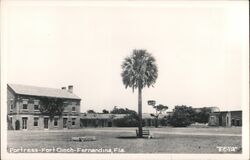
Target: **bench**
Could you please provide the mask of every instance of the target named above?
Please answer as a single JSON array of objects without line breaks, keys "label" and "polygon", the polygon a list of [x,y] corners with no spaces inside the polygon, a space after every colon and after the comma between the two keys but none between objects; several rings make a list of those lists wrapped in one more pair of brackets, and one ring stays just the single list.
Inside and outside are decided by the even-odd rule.
[{"label": "bench", "polygon": [[[148,130],[142,130],[142,135],[145,136],[143,135],[149,136],[150,135],[150,131]],[[137,138],[139,135],[139,130],[137,128],[136,132]]]}]

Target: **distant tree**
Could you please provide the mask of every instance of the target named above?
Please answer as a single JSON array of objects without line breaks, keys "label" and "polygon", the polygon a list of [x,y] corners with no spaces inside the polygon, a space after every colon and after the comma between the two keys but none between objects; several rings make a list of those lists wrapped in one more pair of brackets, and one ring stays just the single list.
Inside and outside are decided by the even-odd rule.
[{"label": "distant tree", "polygon": [[64,108],[64,103],[63,99],[58,98],[54,98],[44,97],[40,99],[40,109],[39,107],[40,112],[44,115],[48,115],[50,118],[51,121],[54,116],[62,116],[62,115]]},{"label": "distant tree", "polygon": [[148,100],[148,105],[155,106],[156,105],[156,101],[154,100]]},{"label": "distant tree", "polygon": [[92,114],[97,113],[93,110],[88,110],[87,113]]},{"label": "distant tree", "polygon": [[125,116],[125,117],[118,119],[114,119],[114,122],[116,126],[121,127],[137,127],[138,125],[138,116],[136,116],[132,114],[128,115]]},{"label": "distant tree", "polygon": [[114,119],[114,124],[115,122],[116,126],[121,127],[134,127],[138,126],[139,120],[139,118],[137,112],[133,110],[131,110],[127,108],[123,109],[125,108],[118,108],[116,105],[110,113],[115,114],[127,114],[122,118],[118,119]]},{"label": "distant tree", "polygon": [[110,112],[108,110],[104,109],[102,111],[103,114],[108,114]]},{"label": "distant tree", "polygon": [[168,116],[164,116],[164,117],[159,120],[159,121],[162,127],[163,126],[167,126],[168,122]]},{"label": "distant tree", "polygon": [[156,111],[156,113],[155,114],[151,114],[151,116],[155,117],[155,127],[157,128],[158,127],[159,115],[160,115],[165,112],[168,108],[168,106],[165,106],[161,104],[158,105],[153,106],[153,107]]},{"label": "distant tree", "polygon": [[139,121],[138,125],[139,133],[139,137],[141,138],[143,137],[142,132],[142,89],[147,86],[148,87],[153,86],[154,82],[155,83],[158,76],[158,69],[157,67],[155,58],[149,53],[145,50],[138,50],[134,49],[132,55],[126,58],[125,59],[122,64],[122,72],[121,74],[123,83],[126,87],[124,88],[131,87],[133,91],[138,88],[138,111]]},{"label": "distant tree", "polygon": [[110,112],[110,113],[115,114],[125,114],[125,109],[117,107],[118,106],[114,106],[114,107]]},{"label": "distant tree", "polygon": [[212,111],[211,108],[207,107],[202,107],[204,108],[201,108],[200,112],[195,112],[194,121],[200,123],[208,123],[209,119],[209,116]]},{"label": "distant tree", "polygon": [[192,107],[188,107],[184,105],[180,106],[175,106],[175,108],[172,115],[169,117],[169,121],[170,125],[174,126],[175,127],[184,127],[189,126],[192,122],[193,124],[194,113],[194,109],[193,111]]},{"label": "distant tree", "polygon": [[131,110],[127,108],[123,109],[125,108],[118,108],[116,105],[110,112],[110,113],[115,114],[132,114],[137,113],[133,110]]}]

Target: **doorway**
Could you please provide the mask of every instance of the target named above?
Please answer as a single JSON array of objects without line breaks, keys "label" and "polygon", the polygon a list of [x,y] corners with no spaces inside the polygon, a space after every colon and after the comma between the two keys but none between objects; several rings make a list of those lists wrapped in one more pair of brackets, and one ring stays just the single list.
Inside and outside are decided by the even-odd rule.
[{"label": "doorway", "polygon": [[15,130],[20,130],[20,124],[19,120],[16,120],[15,123]]},{"label": "doorway", "polygon": [[27,119],[29,118],[25,117],[22,117],[22,129],[26,130],[27,128]]},{"label": "doorway", "polygon": [[48,129],[48,124],[49,118],[44,118],[44,129]]},{"label": "doorway", "polygon": [[108,123],[108,127],[112,127],[112,122],[109,121]]},{"label": "doorway", "polygon": [[67,128],[67,118],[63,118],[63,128]]}]

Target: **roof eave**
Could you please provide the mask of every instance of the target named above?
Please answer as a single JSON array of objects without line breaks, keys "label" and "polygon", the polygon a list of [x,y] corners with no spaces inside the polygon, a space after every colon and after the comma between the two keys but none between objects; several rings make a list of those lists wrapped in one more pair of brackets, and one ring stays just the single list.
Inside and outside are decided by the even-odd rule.
[{"label": "roof eave", "polygon": [[63,99],[74,100],[80,100],[81,102],[81,98],[72,98],[60,97],[46,96],[36,95],[24,94],[15,92],[16,95],[27,96],[40,97],[54,98],[56,98],[61,99],[59,98]]}]

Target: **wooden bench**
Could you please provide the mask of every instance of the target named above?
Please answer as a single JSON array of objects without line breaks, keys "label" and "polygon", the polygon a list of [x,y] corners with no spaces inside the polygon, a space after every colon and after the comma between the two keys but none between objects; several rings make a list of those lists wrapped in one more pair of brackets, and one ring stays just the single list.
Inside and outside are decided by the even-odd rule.
[{"label": "wooden bench", "polygon": [[[145,136],[143,135],[149,136],[150,135],[150,131],[148,130],[142,130],[142,135]],[[136,132],[137,138],[139,135],[139,130],[137,128]]]}]

